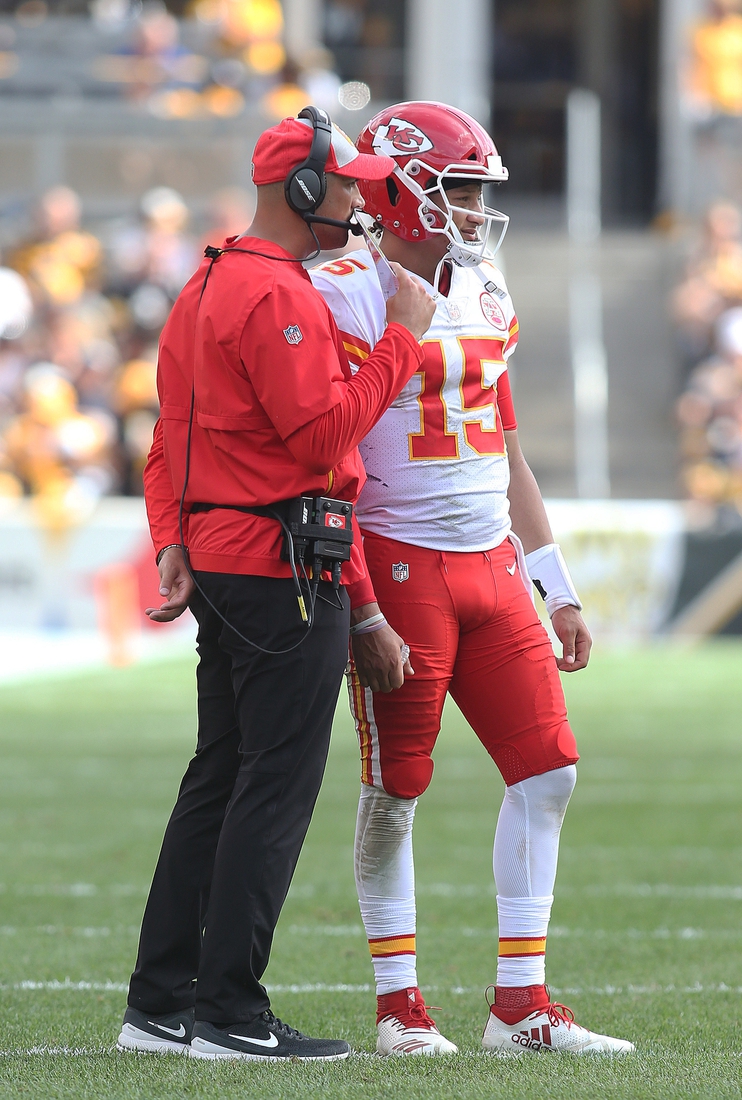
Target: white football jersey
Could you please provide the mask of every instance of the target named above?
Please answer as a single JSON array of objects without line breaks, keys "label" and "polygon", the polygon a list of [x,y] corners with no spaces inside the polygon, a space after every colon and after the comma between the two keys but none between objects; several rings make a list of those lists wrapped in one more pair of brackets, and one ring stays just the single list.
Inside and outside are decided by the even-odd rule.
[{"label": "white football jersey", "polygon": [[[509,472],[501,412],[505,413],[505,429],[515,428],[505,366],[517,342],[518,323],[501,272],[486,260],[482,266],[495,288],[489,293],[475,270],[453,267],[449,296],[439,298],[433,321],[423,340],[424,362],[359,447],[368,478],[358,501],[357,512],[361,526],[374,533],[411,544],[444,551],[482,551],[498,546],[510,532],[508,490]],[[384,332],[387,313],[373,261],[366,250],[359,250],[309,271],[313,283],[326,299],[338,324],[352,369],[357,370]],[[498,409],[498,383],[503,391],[503,409]],[[431,295],[434,287],[420,279]]]}]

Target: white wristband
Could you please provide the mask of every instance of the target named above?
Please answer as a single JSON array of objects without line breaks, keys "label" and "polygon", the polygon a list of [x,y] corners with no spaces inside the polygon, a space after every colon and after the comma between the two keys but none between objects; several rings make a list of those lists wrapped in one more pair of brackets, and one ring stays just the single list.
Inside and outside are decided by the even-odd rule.
[{"label": "white wristband", "polygon": [[382,613],[378,613],[354,625],[349,628],[349,634],[352,636],[375,631],[382,628],[386,623],[385,617]]},{"label": "white wristband", "polygon": [[525,559],[529,575],[544,600],[547,611],[550,617],[560,608],[571,605],[581,611],[582,605],[578,596],[560,548],[558,544],[548,544],[526,555]]}]

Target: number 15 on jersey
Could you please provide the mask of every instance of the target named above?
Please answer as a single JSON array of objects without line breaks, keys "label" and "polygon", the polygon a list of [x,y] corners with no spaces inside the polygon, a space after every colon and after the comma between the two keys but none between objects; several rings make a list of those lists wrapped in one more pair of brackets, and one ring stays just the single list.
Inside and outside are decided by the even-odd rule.
[{"label": "number 15 on jersey", "polygon": [[460,433],[450,429],[461,423],[465,445],[481,456],[503,456],[506,451],[503,428],[498,408],[496,383],[485,383],[485,364],[505,367],[503,352],[505,340],[494,337],[461,337],[456,341],[461,359],[459,386],[455,390],[449,380],[451,364],[447,362],[446,350],[442,340],[423,341],[424,360],[417,373],[422,377],[418,400],[420,411],[420,432],[408,434],[410,460],[456,460],[460,458]]}]

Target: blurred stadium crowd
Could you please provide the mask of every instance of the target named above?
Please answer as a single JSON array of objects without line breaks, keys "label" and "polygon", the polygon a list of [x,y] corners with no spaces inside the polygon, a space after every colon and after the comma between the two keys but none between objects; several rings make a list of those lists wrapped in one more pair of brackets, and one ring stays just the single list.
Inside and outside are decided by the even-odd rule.
[{"label": "blurred stadium crowd", "polygon": [[675,408],[680,430],[681,474],[685,493],[690,499],[717,507],[738,519],[742,509],[742,209],[727,197],[739,195],[738,184],[716,178],[720,165],[729,159],[729,145],[738,146],[738,129],[728,127],[730,121],[742,116],[742,5],[739,0],[710,0],[688,30],[690,50],[684,83],[684,109],[703,134],[703,145],[712,158],[705,166],[721,198],[708,208],[670,305],[676,328],[679,354],[684,368],[684,388]]},{"label": "blurred stadium crowd", "polygon": [[[155,377],[158,338],[173,301],[198,264],[205,245],[243,231],[252,219],[252,199],[247,191],[232,186],[213,194],[207,211],[199,200],[197,219],[182,195],[171,186],[153,186],[141,196],[136,213],[119,217],[84,218],[81,198],[68,186],[54,186],[39,197],[14,200],[18,229],[5,217],[0,248],[0,501],[32,495],[44,527],[61,530],[87,516],[100,495],[141,493],[141,477],[157,413]],[[367,52],[385,48],[393,40],[394,22],[366,10],[365,0],[334,0],[325,7],[326,38],[336,52],[312,42],[291,54],[281,0],[192,0],[179,6],[179,19],[159,0],[97,0],[70,7],[78,18],[54,21],[58,6],[42,0],[19,0],[10,18],[0,18],[0,73],[4,102],[24,96],[40,104],[55,90],[108,102],[126,102],[134,113],[173,120],[234,118],[255,107],[266,122],[298,113],[309,101],[332,111],[364,108],[373,95],[389,95],[383,67],[361,63]],[[49,48],[48,37],[67,35],[61,49]],[[346,71],[370,81],[344,80]]]},{"label": "blurred stadium crowd", "polygon": [[734,204],[724,201],[713,204],[706,214],[699,239],[689,258],[682,278],[673,295],[672,310],[679,342],[679,349],[687,374],[685,385],[676,407],[681,433],[682,478],[686,494],[693,500],[742,512],[742,211]]},{"label": "blurred stadium crowd", "polygon": [[[42,0],[21,0],[10,19],[2,19],[5,9],[0,4],[0,74],[4,95],[46,95],[58,92],[103,100],[120,99],[162,119],[234,118],[248,105],[258,106],[267,117],[276,119],[297,113],[309,100],[326,109],[359,109],[375,98],[393,97],[399,83],[402,51],[393,45],[399,32],[394,19],[367,10],[368,0],[332,0],[326,6],[323,32],[333,52],[310,36],[289,48],[290,32],[280,0],[193,0],[176,6],[182,9],[180,20],[159,0],[92,0],[70,20],[52,19],[52,4]],[[48,35],[56,30],[62,49],[48,49]],[[70,0],[66,8],[79,7],[79,0]]]},{"label": "blurred stadium crowd", "polygon": [[[251,195],[235,187],[214,194],[208,211],[195,221],[184,198],[172,187],[156,186],[142,194],[136,214],[93,223],[83,218],[80,199],[69,187],[56,186],[36,200],[32,230],[6,242],[0,257],[0,499],[34,495],[51,527],[87,512],[102,494],[140,494],[142,471],[157,413],[155,378],[158,335],[178,292],[197,265],[204,246],[245,229],[251,219]],[[126,100],[136,111],[173,119],[237,116],[247,104],[258,105],[266,121],[296,113],[309,101],[332,111],[339,105],[352,109],[401,96],[399,34],[393,17],[365,0],[329,0],[324,6],[324,40],[333,50],[314,45],[297,57],[289,54],[281,0],[189,0],[178,19],[158,0],[91,0],[86,25],[92,29],[90,64],[62,51],[53,64],[72,67],[49,75],[58,83],[73,80],[81,93]],[[670,302],[684,375],[677,406],[683,491],[689,498],[742,514],[742,211],[726,200],[709,208]],[[696,119],[715,118],[719,111],[742,115],[742,14],[739,0],[715,0],[694,31],[688,81],[689,109]],[[45,0],[19,0],[11,20],[0,24],[0,68],[5,96],[36,94],[45,82],[44,66],[29,34],[44,23],[51,10]]]},{"label": "blurred stadium crowd", "polygon": [[137,219],[112,221],[97,235],[82,227],[80,201],[72,189],[60,186],[47,191],[37,205],[34,233],[7,248],[0,271],[0,495],[8,498],[28,493],[45,502],[51,526],[55,510],[84,511],[103,493],[140,494],[141,477],[157,414],[155,377],[158,336],[175,298],[196,267],[206,243],[221,243],[226,236],[243,231],[251,220],[251,197],[236,187],[213,196],[208,224],[197,234],[183,198],[173,189],[158,186],[143,195]]},{"label": "blurred stadium crowd", "polygon": [[[83,227],[80,199],[69,187],[58,186],[45,193],[36,206],[33,232],[5,248],[0,267],[0,499],[32,494],[45,508],[50,526],[57,511],[85,513],[102,494],[141,494],[143,469],[157,415],[156,364],[158,336],[178,293],[197,266],[206,243],[220,244],[226,236],[244,231],[252,218],[252,199],[246,191],[230,187],[214,194],[205,223],[196,227],[184,200],[173,188],[155,187],[142,196],[137,217],[109,220],[96,234]],[[687,382],[677,403],[684,488],[689,498],[742,511],[742,211],[730,202],[718,202],[710,208],[671,302]]]}]

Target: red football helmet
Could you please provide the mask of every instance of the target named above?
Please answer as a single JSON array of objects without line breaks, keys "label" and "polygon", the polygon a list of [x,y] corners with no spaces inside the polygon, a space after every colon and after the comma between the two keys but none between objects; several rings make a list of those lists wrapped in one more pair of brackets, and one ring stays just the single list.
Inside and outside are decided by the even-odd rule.
[{"label": "red football helmet", "polygon": [[[444,234],[450,241],[448,255],[462,266],[477,266],[486,255],[494,255],[502,242],[509,220],[507,215],[483,206],[481,212],[486,222],[477,242],[465,242],[454,222],[454,212],[464,209],[451,206],[446,193],[446,182],[453,180],[500,182],[508,179],[508,174],[490,136],[472,117],[453,107],[441,103],[420,101],[396,104],[377,114],[366,126],[356,142],[359,152],[392,156],[397,162],[396,170],[387,180],[358,182],[365,202],[365,211],[379,226],[406,241],[420,241]],[[491,228],[496,223],[501,227],[495,249],[488,253],[487,246]]]}]

